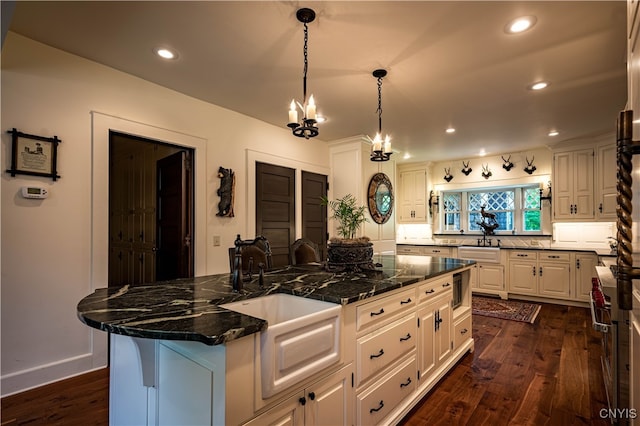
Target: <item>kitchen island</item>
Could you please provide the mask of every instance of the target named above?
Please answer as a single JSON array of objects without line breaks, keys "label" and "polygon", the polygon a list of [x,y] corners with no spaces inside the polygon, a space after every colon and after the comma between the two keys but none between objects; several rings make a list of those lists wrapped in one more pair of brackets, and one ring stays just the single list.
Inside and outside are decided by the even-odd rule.
[{"label": "kitchen island", "polygon": [[[353,273],[327,272],[322,265],[289,266],[265,273],[262,287],[256,274],[240,291],[233,291],[230,273],[143,285],[99,289],[78,303],[78,317],[87,325],[111,333],[110,424],[239,424],[243,423],[262,424],[273,419],[289,418],[297,424],[313,424],[322,413],[339,423],[362,424],[398,422],[465,353],[472,350],[469,270],[475,262],[457,259],[416,256],[375,256],[376,270]],[[259,298],[274,294],[285,294],[321,301],[341,307],[336,329],[327,329],[325,323],[318,327],[338,340],[330,366],[303,376],[292,385],[277,389],[276,393],[265,394],[265,363],[264,338],[270,326],[265,320],[224,308],[226,304]],[[294,339],[278,347],[279,365],[295,370],[300,353],[314,352],[315,347],[297,347]],[[388,384],[400,379],[399,391]],[[285,372],[295,378],[298,372]]]}]

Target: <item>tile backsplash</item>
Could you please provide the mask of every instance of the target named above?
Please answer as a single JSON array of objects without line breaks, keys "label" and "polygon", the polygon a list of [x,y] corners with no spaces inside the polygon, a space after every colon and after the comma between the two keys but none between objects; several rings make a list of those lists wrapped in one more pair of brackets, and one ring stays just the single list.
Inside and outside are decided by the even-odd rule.
[{"label": "tile backsplash", "polygon": [[[499,235],[491,236],[492,245],[497,245],[500,239],[500,246],[506,247],[575,248],[609,249],[609,237],[616,238],[616,222],[583,222],[579,223],[553,223],[553,236],[523,235]],[[476,245],[480,235],[433,235],[431,224],[398,224],[396,231],[396,242],[400,244],[432,244],[455,245],[467,244]]]}]

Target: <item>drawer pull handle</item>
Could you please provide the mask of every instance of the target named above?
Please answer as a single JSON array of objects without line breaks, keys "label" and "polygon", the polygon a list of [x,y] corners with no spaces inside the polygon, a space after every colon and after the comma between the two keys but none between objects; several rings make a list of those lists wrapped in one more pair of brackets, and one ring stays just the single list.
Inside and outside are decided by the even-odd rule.
[{"label": "drawer pull handle", "polygon": [[555,259],[557,259],[561,257],[558,255],[549,255],[548,258]]},{"label": "drawer pull handle", "polygon": [[411,298],[409,298],[405,301],[400,301],[400,303],[401,305],[406,304],[408,304],[412,302]]},{"label": "drawer pull handle", "polygon": [[408,377],[407,382],[403,383],[400,384],[401,389],[402,388],[410,385],[411,383],[411,379],[412,378]]},{"label": "drawer pull handle", "polygon": [[430,289],[430,290],[425,291],[425,294],[431,294],[435,292],[435,291],[434,289]]},{"label": "drawer pull handle", "polygon": [[461,335],[463,335],[467,333],[469,331],[465,328],[460,331]]},{"label": "drawer pull handle", "polygon": [[410,333],[407,333],[406,337],[401,337],[400,339],[401,343],[402,341],[406,341],[410,339],[411,339],[411,337]]},{"label": "drawer pull handle", "polygon": [[371,316],[373,317],[374,316],[380,315],[384,313],[384,309],[382,308],[377,312],[371,312],[370,315]]},{"label": "drawer pull handle", "polygon": [[380,411],[384,406],[384,403],[382,399],[379,403],[379,404],[378,408],[374,408],[370,409],[370,414]]},{"label": "drawer pull handle", "polygon": [[517,254],[518,257],[528,257],[528,255],[526,254]]},{"label": "drawer pull handle", "polygon": [[379,357],[383,355],[384,353],[383,349],[380,349],[379,353],[374,355],[370,355],[370,359],[378,358]]},{"label": "drawer pull handle", "polygon": [[434,253],[439,253],[442,251],[435,249],[431,251]]},{"label": "drawer pull handle", "polygon": [[442,287],[447,287],[451,285],[448,281],[447,283],[443,284]]}]

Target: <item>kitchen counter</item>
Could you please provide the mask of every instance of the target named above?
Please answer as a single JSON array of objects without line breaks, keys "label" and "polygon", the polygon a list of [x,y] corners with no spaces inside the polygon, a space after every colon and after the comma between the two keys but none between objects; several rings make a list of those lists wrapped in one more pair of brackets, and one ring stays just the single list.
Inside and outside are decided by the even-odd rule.
[{"label": "kitchen counter", "polygon": [[376,270],[357,273],[343,273],[329,272],[320,264],[288,266],[265,273],[263,287],[259,286],[257,273],[239,293],[232,290],[231,273],[184,279],[179,279],[145,285],[128,285],[117,288],[100,288],[77,304],[77,315],[82,322],[96,329],[126,336],[170,340],[198,341],[210,345],[218,345],[241,337],[259,332],[267,328],[266,321],[221,308],[220,304],[277,293],[285,293],[344,305],[391,291],[420,281],[465,268],[476,262],[458,259],[403,255],[375,255],[373,261],[379,265]]}]

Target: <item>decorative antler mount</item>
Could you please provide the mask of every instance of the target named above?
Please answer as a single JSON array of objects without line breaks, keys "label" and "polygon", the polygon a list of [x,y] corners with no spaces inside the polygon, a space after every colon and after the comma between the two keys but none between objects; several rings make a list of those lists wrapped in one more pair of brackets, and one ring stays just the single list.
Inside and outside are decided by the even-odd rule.
[{"label": "decorative antler mount", "polygon": [[492,175],[492,173],[489,168],[489,167],[488,163],[485,167],[485,165],[482,165],[482,171],[481,175],[486,179],[489,179]]},{"label": "decorative antler mount", "polygon": [[450,174],[450,168],[446,168],[444,169],[445,173],[444,180],[447,180],[445,181],[449,182],[453,179],[453,175]]},{"label": "decorative antler mount", "polygon": [[501,157],[504,163],[502,166],[507,172],[511,170],[514,166],[514,163],[510,161],[511,157],[511,155],[509,155],[509,156],[506,160],[502,155]]},{"label": "decorative antler mount", "polygon": [[463,173],[467,176],[472,172],[472,168],[469,167],[470,160],[465,163],[463,160],[462,165],[463,163],[463,169],[460,171]]},{"label": "decorative antler mount", "polygon": [[530,162],[528,159],[528,157],[526,157],[527,166],[524,169],[525,172],[531,175],[531,174],[537,170],[536,166],[533,165],[535,159],[535,155]]}]

